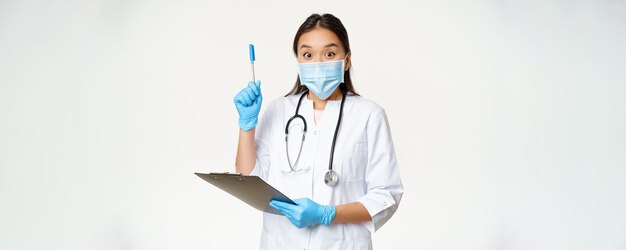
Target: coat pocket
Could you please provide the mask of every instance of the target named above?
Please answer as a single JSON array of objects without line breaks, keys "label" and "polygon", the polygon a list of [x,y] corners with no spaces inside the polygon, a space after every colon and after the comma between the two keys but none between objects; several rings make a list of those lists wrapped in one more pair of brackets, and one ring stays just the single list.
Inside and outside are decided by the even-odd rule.
[{"label": "coat pocket", "polygon": [[346,157],[342,165],[342,178],[348,182],[354,182],[363,181],[365,178],[365,174],[367,167],[367,142],[357,142],[353,147],[351,151],[347,150],[349,153]]}]

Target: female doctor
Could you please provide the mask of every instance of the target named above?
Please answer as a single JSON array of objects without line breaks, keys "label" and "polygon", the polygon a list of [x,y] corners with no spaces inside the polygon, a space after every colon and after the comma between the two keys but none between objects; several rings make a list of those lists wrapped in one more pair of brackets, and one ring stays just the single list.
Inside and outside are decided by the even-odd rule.
[{"label": "female doctor", "polygon": [[387,222],[398,208],[403,191],[389,126],[385,112],[379,105],[360,96],[356,93],[350,77],[351,53],[347,32],[340,20],[331,14],[313,14],[307,18],[297,31],[293,44],[293,51],[297,59],[299,74],[295,84],[288,94],[270,103],[257,127],[258,116],[262,102],[261,81],[251,82],[235,96],[234,102],[239,115],[240,128],[235,171],[247,175],[257,175],[289,197],[294,199],[297,205],[274,200],[269,205],[283,215],[264,213],[261,240],[261,249],[372,249],[371,234]]}]

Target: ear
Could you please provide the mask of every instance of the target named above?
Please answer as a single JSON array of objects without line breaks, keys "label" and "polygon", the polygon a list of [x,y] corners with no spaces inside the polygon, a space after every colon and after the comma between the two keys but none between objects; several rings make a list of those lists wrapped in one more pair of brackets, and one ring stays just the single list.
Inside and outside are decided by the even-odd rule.
[{"label": "ear", "polygon": [[351,52],[350,50],[346,56],[345,60],[345,64],[344,71],[348,71],[350,69],[351,63]]}]

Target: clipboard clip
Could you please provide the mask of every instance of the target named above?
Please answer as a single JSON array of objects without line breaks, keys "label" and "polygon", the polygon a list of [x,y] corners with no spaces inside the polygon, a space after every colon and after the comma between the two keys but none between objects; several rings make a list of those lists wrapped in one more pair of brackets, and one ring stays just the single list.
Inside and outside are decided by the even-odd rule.
[{"label": "clipboard clip", "polygon": [[242,176],[242,174],[240,173],[236,173],[224,172],[222,173],[214,173],[216,174],[227,175],[238,176]]},{"label": "clipboard clip", "polygon": [[236,173],[225,172],[221,173],[209,173],[215,175],[212,177],[216,180],[220,179],[219,178],[219,176],[235,177],[239,177],[238,179],[239,181],[243,181],[243,177],[242,173]]}]

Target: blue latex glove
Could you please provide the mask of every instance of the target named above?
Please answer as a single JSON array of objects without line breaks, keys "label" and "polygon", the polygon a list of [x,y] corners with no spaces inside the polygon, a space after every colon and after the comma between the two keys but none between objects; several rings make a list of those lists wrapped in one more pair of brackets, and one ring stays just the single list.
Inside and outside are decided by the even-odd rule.
[{"label": "blue latex glove", "polygon": [[292,204],[275,200],[270,201],[270,206],[276,209],[286,216],[290,220],[292,224],[299,228],[301,228],[316,224],[329,225],[333,220],[336,214],[336,210],[335,206],[328,206],[320,205],[307,198],[293,200],[297,205]]},{"label": "blue latex glove", "polygon": [[239,115],[239,126],[242,130],[247,131],[251,130],[252,128],[256,127],[258,121],[258,117],[260,110],[262,102],[262,98],[260,86],[261,84],[260,79],[255,82],[250,81],[247,87],[243,89],[234,97],[234,101],[237,111]]}]

